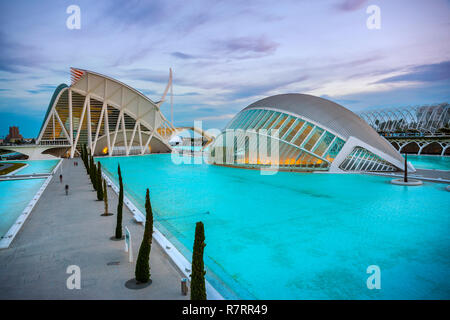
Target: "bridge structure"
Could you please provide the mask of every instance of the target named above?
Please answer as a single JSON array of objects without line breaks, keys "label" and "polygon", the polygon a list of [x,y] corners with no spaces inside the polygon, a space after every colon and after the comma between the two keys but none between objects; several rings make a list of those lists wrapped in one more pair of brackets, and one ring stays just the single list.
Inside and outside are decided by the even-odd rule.
[{"label": "bridge structure", "polygon": [[450,106],[447,102],[439,104],[420,106],[373,110],[361,112],[359,116],[375,129],[379,134],[385,138],[401,153],[446,155],[450,155]]}]

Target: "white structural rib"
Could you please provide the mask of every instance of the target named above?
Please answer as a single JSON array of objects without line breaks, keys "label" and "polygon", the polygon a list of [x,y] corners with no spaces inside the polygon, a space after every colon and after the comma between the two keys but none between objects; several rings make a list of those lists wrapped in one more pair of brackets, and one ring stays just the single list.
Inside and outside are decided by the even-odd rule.
[{"label": "white structural rib", "polygon": [[88,98],[89,100],[89,95],[85,97],[85,99],[84,103],[80,120],[78,128],[77,133],[73,147],[71,149],[71,158],[73,158],[77,143],[80,135],[86,109]]}]

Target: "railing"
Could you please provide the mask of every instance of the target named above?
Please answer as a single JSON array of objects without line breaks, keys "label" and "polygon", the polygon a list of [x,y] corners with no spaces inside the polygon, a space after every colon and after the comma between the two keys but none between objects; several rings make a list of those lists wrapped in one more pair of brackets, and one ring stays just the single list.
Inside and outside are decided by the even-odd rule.
[{"label": "railing", "polygon": [[70,146],[70,143],[65,139],[63,140],[41,140],[38,145],[49,146],[47,145],[56,146]]}]

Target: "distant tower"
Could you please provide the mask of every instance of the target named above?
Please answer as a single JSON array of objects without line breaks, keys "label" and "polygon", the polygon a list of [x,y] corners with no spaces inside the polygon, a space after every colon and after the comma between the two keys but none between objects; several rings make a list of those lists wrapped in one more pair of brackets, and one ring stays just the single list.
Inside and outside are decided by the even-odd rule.
[{"label": "distant tower", "polygon": [[23,139],[22,135],[20,135],[19,130],[19,128],[15,126],[11,126],[10,128],[9,126],[9,134],[6,136],[5,141],[15,143],[13,142],[22,141]]}]

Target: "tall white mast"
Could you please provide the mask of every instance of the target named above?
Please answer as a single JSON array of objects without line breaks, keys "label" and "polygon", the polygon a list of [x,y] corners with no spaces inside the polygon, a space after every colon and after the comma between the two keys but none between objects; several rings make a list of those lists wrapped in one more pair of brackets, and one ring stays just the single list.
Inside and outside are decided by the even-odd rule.
[{"label": "tall white mast", "polygon": [[170,77],[172,80],[171,82],[170,93],[171,96],[170,97],[171,101],[170,99],[171,109],[171,121],[172,127],[174,127],[173,116],[173,82],[172,74],[172,70],[170,67]]}]

